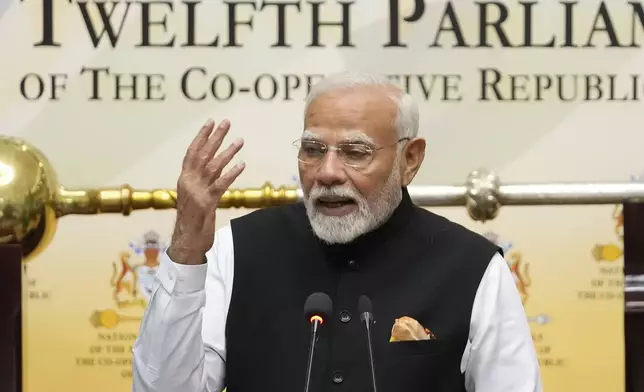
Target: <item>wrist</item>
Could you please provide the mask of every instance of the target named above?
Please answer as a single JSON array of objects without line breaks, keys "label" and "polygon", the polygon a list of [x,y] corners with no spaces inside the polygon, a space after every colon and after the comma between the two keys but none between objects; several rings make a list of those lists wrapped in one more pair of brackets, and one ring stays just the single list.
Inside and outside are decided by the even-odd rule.
[{"label": "wrist", "polygon": [[178,264],[191,265],[197,265],[206,263],[207,259],[205,253],[190,251],[187,248],[178,246],[172,244],[167,248],[166,252],[171,261]]}]

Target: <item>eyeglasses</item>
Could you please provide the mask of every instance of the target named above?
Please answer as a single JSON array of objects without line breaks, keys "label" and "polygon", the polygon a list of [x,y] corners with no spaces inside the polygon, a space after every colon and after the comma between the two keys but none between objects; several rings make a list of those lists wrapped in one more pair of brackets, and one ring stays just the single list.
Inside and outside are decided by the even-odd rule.
[{"label": "eyeglasses", "polygon": [[325,143],[319,141],[298,139],[293,144],[298,151],[298,160],[304,164],[313,165],[319,165],[322,161],[328,151],[335,151],[339,158],[345,165],[358,169],[364,169],[372,162],[377,151],[394,146],[403,141],[411,140],[406,137],[398,140],[390,145],[380,147],[376,147],[361,143],[340,143],[336,146],[330,146]]}]

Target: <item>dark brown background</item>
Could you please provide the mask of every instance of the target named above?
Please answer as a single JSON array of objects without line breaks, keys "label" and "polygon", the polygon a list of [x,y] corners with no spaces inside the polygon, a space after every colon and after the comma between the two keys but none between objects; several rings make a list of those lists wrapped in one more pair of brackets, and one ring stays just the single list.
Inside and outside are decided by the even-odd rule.
[{"label": "dark brown background", "polygon": [[[644,312],[637,313],[627,313],[625,317],[626,372],[626,392],[644,392]],[[625,204],[624,209],[624,262],[626,275],[639,275],[644,274],[644,204]],[[633,294],[626,294],[626,300],[636,301],[644,301],[644,293]]]},{"label": "dark brown background", "polygon": [[22,312],[21,306],[22,298],[22,278],[21,247],[17,245],[0,245],[0,392],[22,392],[22,350],[20,345],[22,328],[21,316]]}]

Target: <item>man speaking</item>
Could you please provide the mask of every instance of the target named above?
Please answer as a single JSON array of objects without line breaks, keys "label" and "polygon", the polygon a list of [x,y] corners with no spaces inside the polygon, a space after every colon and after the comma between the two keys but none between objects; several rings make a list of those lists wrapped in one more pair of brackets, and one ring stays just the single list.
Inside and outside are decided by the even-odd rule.
[{"label": "man speaking", "polygon": [[[243,144],[238,140],[220,151],[231,124],[207,122],[187,150],[178,182],[176,226],[170,246],[161,259],[154,291],[140,327],[140,333],[133,350],[133,392],[215,392],[226,388],[230,392],[368,391],[433,392],[533,392],[542,390],[538,363],[524,309],[510,271],[499,249],[482,236],[412,204],[407,188],[424,160],[425,140],[418,137],[419,111],[411,97],[382,77],[357,73],[343,73],[327,77],[312,88],[305,107],[303,134],[295,144],[304,203],[259,210],[233,220],[215,233],[216,210],[221,196],[244,169],[243,163],[224,170]],[[313,292],[323,299],[321,308],[305,316],[304,305]]]}]

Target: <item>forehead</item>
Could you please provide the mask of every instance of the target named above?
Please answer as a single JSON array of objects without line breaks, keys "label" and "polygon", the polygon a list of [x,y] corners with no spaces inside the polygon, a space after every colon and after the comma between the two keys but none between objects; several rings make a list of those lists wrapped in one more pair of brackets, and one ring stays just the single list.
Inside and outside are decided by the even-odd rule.
[{"label": "forehead", "polygon": [[393,91],[385,87],[375,86],[362,86],[348,89],[335,90],[321,93],[310,105],[305,116],[305,129],[315,133],[326,139],[340,139],[361,133],[377,142],[387,142],[396,138],[395,122],[398,112],[397,106],[390,95]]}]

